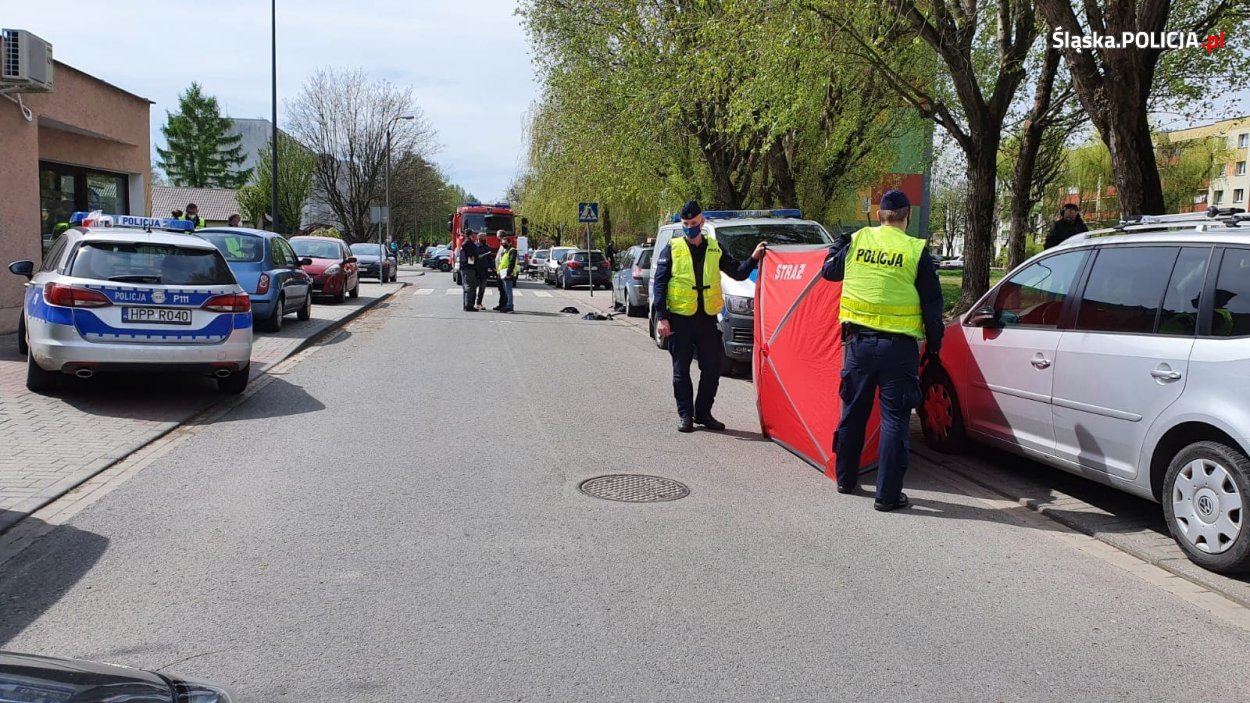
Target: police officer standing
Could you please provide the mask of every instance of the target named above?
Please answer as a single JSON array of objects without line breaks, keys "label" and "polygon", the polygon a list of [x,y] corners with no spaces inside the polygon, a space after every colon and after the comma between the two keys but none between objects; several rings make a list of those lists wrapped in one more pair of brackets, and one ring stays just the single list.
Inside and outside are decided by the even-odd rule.
[{"label": "police officer standing", "polygon": [[478,294],[479,283],[477,273],[478,246],[475,232],[471,229],[467,229],[465,234],[465,238],[459,251],[459,269],[464,288],[464,294],[463,307],[464,311],[476,312],[475,302]]},{"label": "police officer standing", "polygon": [[875,508],[883,512],[908,507],[909,500],[901,490],[908,463],[910,414],[920,401],[919,360],[919,339],[926,339],[925,355],[936,358],[943,337],[943,303],[936,262],[928,252],[925,240],[907,234],[911,206],[906,194],[893,189],[882,196],[879,213],[880,227],[867,227],[843,237],[831,247],[821,275],[828,281],[843,281],[840,309],[844,355],[840,393],[842,411],[834,442],[838,493],[853,493],[857,487],[866,426],[879,388],[881,403],[881,425]]},{"label": "police officer standing", "polygon": [[[666,339],[673,365],[673,388],[680,420],[678,430],[684,433],[693,432],[696,424],[718,431],[726,427],[710,414],[718,388],[721,369],[722,343],[717,317],[724,305],[720,281],[721,272],[738,281],[747,279],[765,253],[766,243],[760,242],[747,262],[739,262],[721,250],[716,240],[702,234],[705,220],[699,203],[692,200],[684,205],[680,213],[684,237],[675,237],[660,252],[653,281],[653,307],[657,320],[657,334]],[[695,399],[690,371],[691,361],[697,357],[700,374],[698,395]]]},{"label": "police officer standing", "polygon": [[480,233],[478,239],[478,253],[476,259],[476,269],[478,282],[475,309],[479,311],[485,310],[483,303],[485,291],[489,279],[490,273],[494,268],[495,256],[485,233]]},{"label": "police officer standing", "polygon": [[199,216],[197,204],[193,203],[189,203],[186,207],[184,219],[193,222],[196,230],[206,227],[206,222],[203,218]]}]

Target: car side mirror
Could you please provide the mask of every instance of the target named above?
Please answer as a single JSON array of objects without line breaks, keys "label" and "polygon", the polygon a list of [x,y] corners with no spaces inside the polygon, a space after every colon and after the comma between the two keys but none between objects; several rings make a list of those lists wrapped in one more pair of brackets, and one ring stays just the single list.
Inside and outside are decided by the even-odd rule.
[{"label": "car side mirror", "polygon": [[994,327],[998,326],[998,320],[996,312],[994,308],[990,306],[984,306],[974,311],[969,320],[969,325],[977,327]]},{"label": "car side mirror", "polygon": [[351,256],[345,260],[345,263],[353,264],[358,263],[358,261],[357,257],[353,256]]},{"label": "car side mirror", "polygon": [[8,268],[10,272],[16,275],[23,276],[28,280],[33,279],[34,263],[30,260],[20,260],[11,263]]},{"label": "car side mirror", "polygon": [[313,260],[308,257],[304,257],[299,260],[299,266],[308,266],[313,264]]}]

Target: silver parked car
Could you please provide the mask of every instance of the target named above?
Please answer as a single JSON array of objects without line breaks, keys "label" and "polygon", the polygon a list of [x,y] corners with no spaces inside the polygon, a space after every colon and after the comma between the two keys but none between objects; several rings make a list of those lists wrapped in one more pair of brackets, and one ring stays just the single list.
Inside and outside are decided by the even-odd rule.
[{"label": "silver parked car", "polygon": [[1250,527],[1245,523],[1244,503],[1250,499],[1250,216],[1213,209],[1206,213],[1141,218],[1111,229],[1079,235],[1030,259],[998,283],[973,309],[948,326],[939,365],[928,365],[923,374],[922,424],[927,443],[940,451],[959,452],[968,438],[993,444],[1161,504],[1170,532],[1191,560],[1210,570],[1227,573],[1250,571]]},{"label": "silver parked car", "polygon": [[624,253],[621,269],[614,274],[612,283],[613,307],[618,310],[624,309],[628,317],[641,317],[647,314],[650,299],[651,259],[654,250],[650,247],[633,246]]}]

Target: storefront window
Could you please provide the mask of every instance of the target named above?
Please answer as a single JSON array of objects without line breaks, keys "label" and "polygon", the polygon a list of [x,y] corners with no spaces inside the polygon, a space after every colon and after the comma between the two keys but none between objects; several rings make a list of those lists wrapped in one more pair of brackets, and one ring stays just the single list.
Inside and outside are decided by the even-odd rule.
[{"label": "storefront window", "polygon": [[113,214],[131,214],[129,208],[128,176],[49,162],[40,162],[41,233],[44,253],[48,251],[54,238],[57,224],[67,222],[72,212],[98,210]]}]

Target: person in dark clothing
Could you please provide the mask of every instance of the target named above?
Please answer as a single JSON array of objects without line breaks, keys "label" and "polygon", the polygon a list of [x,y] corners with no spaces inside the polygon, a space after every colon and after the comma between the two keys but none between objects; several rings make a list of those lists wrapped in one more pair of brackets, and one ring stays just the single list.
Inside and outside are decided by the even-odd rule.
[{"label": "person in dark clothing", "polygon": [[1086,232],[1090,229],[1082,219],[1077,205],[1069,203],[1061,208],[1060,217],[1052,223],[1051,230],[1044,243],[1044,248],[1048,249],[1056,246],[1074,235]]},{"label": "person in dark clothing", "polygon": [[906,233],[912,207],[905,193],[893,189],[883,195],[878,214],[881,225],[844,235],[832,246],[821,272],[824,280],[843,283],[840,306],[844,358],[840,391],[842,410],[834,441],[836,481],[838,493],[853,493],[857,488],[866,427],[879,389],[881,414],[875,509],[885,511],[908,507],[910,501],[901,490],[908,463],[910,415],[920,401],[919,356],[918,340],[926,339],[925,356],[936,359],[943,339],[943,300],[935,261],[927,249],[926,241]]},{"label": "person in dark clothing", "polygon": [[476,312],[475,301],[479,295],[479,281],[477,271],[478,246],[476,233],[471,229],[466,231],[466,236],[459,252],[459,269],[464,288],[464,294],[463,307],[464,311]]},{"label": "person in dark clothing", "polygon": [[494,267],[494,253],[486,239],[486,234],[480,234],[478,240],[478,253],[476,259],[476,267],[478,283],[475,306],[478,311],[485,310],[483,303],[484,295],[491,271]]},{"label": "person in dark clothing", "polygon": [[616,253],[616,249],[613,242],[610,237],[607,237],[604,253],[609,262],[610,270],[616,270],[616,264],[615,259]]},{"label": "person in dark clothing", "polygon": [[[675,237],[660,251],[653,280],[653,307],[657,320],[657,335],[666,339],[673,366],[673,389],[679,416],[678,432],[693,432],[696,424],[718,431],[726,427],[710,414],[719,385],[723,348],[717,317],[724,304],[720,281],[720,272],[740,281],[748,278],[765,254],[767,243],[761,242],[747,261],[739,262],[722,250],[716,241],[703,234],[705,219],[699,204],[692,200],[682,207],[681,214],[684,237]],[[694,392],[690,371],[691,362],[697,357],[700,374],[697,399]]]}]

